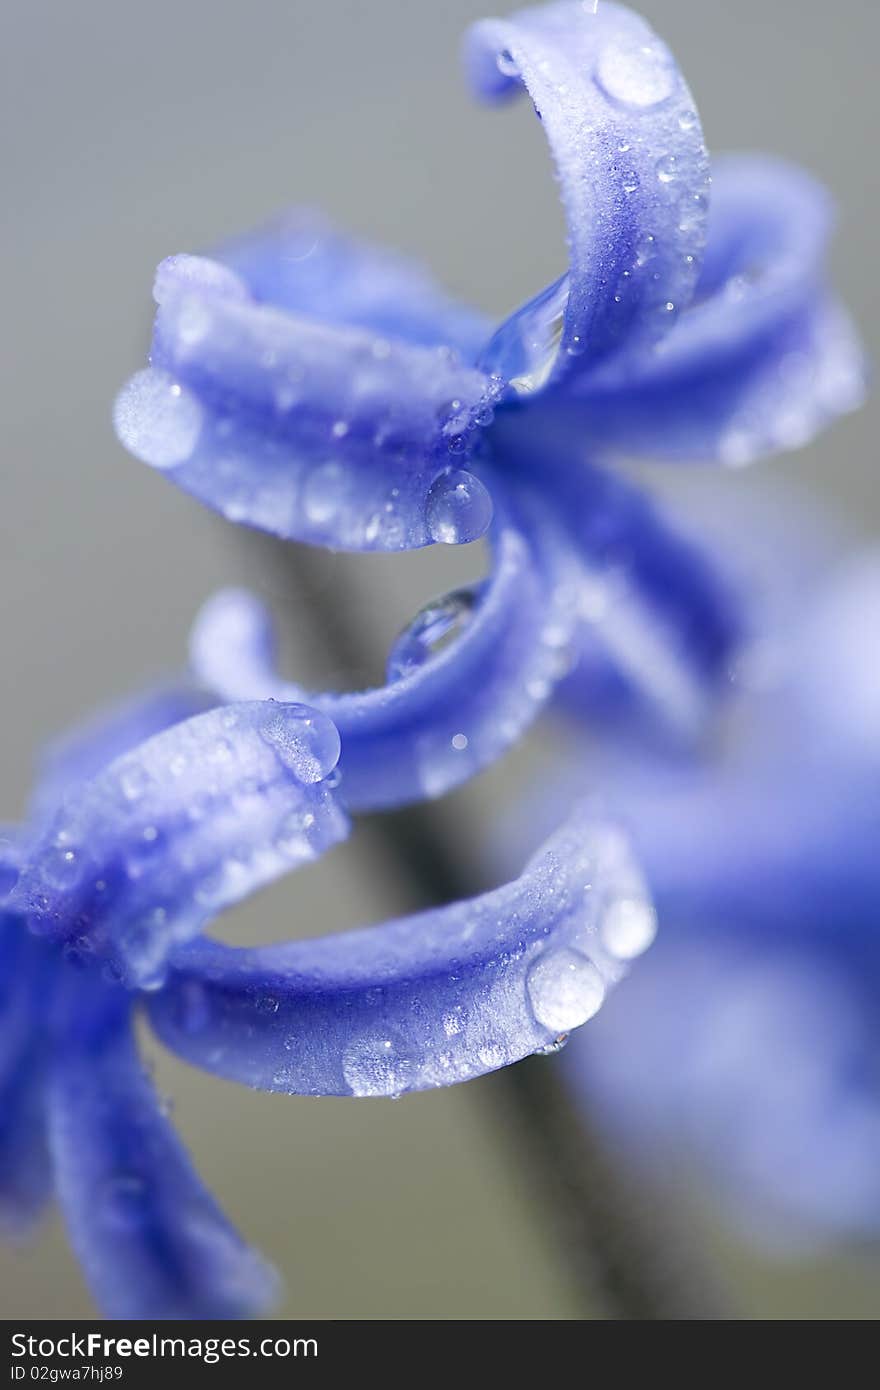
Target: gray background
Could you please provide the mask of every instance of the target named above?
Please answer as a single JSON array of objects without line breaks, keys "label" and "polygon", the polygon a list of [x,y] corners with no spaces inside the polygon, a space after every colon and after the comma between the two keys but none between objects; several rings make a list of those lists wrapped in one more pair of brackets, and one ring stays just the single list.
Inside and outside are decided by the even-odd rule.
[{"label": "gray background", "polygon": [[[528,107],[481,114],[463,91],[456,60],[461,30],[484,11],[484,0],[372,0],[368,3],[244,0],[79,0],[6,0],[2,49],[4,379],[2,543],[2,818],[16,817],[30,779],[32,749],[83,711],[181,662],[190,617],[208,592],[262,563],[194,503],[122,453],[109,428],[109,404],[120,382],[144,357],[154,263],[172,250],[197,249],[294,201],[321,205],[346,226],[423,256],[454,290],[500,314],[560,272],[563,230],[540,128]],[[325,1317],[564,1318],[576,1310],[538,1208],[491,1126],[485,1082],[392,1104],[262,1097],[187,1071],[152,1046],[162,1083],[175,1098],[178,1122],[206,1177],[250,1238],[270,1253],[288,1278],[287,1314]],[[872,0],[643,0],[642,8],[678,53],[697,95],[712,148],[763,147],[805,162],[831,185],[844,210],[834,258],[837,279],[870,339],[877,326],[875,153],[880,9]],[[234,928],[281,936],[370,920],[406,905],[404,894],[356,843],[239,914]],[[876,1279],[864,1265],[814,1260],[784,1269],[759,1262],[720,1237],[709,1225],[745,1312],[758,1316],[867,1315],[879,1308]],[[810,450],[767,469],[811,478],[851,514],[856,532],[877,528],[876,422],[868,411],[845,421]],[[471,554],[339,561],[338,576],[356,576],[378,649],[424,596],[480,565]],[[90,1308],[55,1221],[32,1249],[0,1256],[0,1316],[77,1316]],[[496,786],[491,776],[463,802],[464,814],[487,814]],[[717,482],[718,499],[750,482],[740,476]]]}]

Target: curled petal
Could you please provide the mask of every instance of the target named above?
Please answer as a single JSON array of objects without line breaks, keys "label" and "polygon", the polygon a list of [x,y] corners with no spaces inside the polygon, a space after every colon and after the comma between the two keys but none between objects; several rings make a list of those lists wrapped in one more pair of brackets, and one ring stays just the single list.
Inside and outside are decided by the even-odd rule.
[{"label": "curled petal", "polygon": [[259,229],[224,244],[216,253],[218,260],[238,275],[256,300],[314,320],[364,328],[385,338],[398,339],[428,347],[450,347],[466,361],[473,361],[486,336],[488,324],[481,314],[452,300],[419,265],[387,249],[360,242],[340,231],[318,212],[296,208]]},{"label": "curled petal", "polygon": [[57,808],[59,802],[77,784],[89,780],[111,761],[152,736],[205,710],[208,704],[205,694],[182,682],[178,684],[160,687],[102,711],[73,731],[52,742],[42,753],[36,790],[31,803],[32,816],[42,819]]},{"label": "curled petal", "polygon": [[141,1068],[128,1030],[122,1030],[93,1049],[73,1046],[57,1051],[49,1091],[50,1140],[59,1196],[72,1242],[97,1303],[107,1316],[124,1319],[223,1319],[259,1314],[274,1300],[277,1284],[273,1271],[238,1236],[204,1187],[164,1115],[155,1092]]},{"label": "curled petal", "polygon": [[161,982],[166,956],[175,944],[192,936],[211,915],[344,838],[348,825],[326,780],[339,758],[339,736],[329,719],[305,706],[259,702],[221,708],[176,725],[120,757],[67,798],[33,849],[9,900],[10,909],[24,914],[35,933],[87,939],[91,947],[110,957],[129,983],[152,987]]},{"label": "curled petal", "polygon": [[708,161],[693,100],[669,50],[638,15],[604,0],[595,13],[579,0],[565,0],[474,26],[464,55],[474,89],[488,101],[505,100],[525,87],[541,118],[558,170],[568,229],[570,272],[505,322],[483,354],[483,365],[501,374],[523,396],[584,373],[613,353],[659,339],[693,295],[703,251],[708,201]]},{"label": "curled petal", "polygon": [[825,289],[824,256],[833,213],[826,192],[804,173],[777,160],[743,156],[721,160],[715,167],[709,246],[695,301],[662,344],[621,364],[611,363],[593,377],[573,383],[569,400],[560,408],[573,410],[573,423],[597,444],[660,457],[690,457],[740,465],[765,454],[804,445],[831,419],[860,405],[865,392],[865,364],[858,336],[844,309]]},{"label": "curled petal", "polygon": [[655,923],[642,881],[620,832],[596,822],[582,806],[531,862],[520,879],[477,898],[345,935],[240,951],[203,938],[178,954],[166,988],[150,1000],[151,1019],[161,1038],[189,1061],[253,1086],[287,1092],[368,1096],[393,1094],[460,1082],[554,1045],[597,1012],[607,989],[625,972],[625,962],[649,944]]},{"label": "curled petal", "polygon": [[234,272],[218,263],[188,260],[183,274],[179,257],[157,277],[158,310],[150,369],[135,374],[117,398],[114,417],[120,440],[141,460],[166,471],[181,487],[227,517],[283,537],[352,550],[396,550],[427,545],[434,541],[467,542],[483,534],[491,519],[491,502],[483,484],[467,468],[491,415],[497,387],[480,372],[463,365],[452,351],[383,338],[365,329],[306,317],[255,300]]},{"label": "curled petal", "polygon": [[338,728],[342,744],[340,790],[350,810],[386,808],[429,796],[438,796],[472,776],[512,745],[546,702],[568,665],[577,594],[571,555],[560,527],[547,521],[537,498],[522,529],[503,517],[494,530],[494,567],[487,582],[452,593],[427,606],[398,640],[390,655],[387,686],[355,694],[317,694],[283,683],[277,672],[270,619],[258,599],[236,590],[218,594],[202,611],[190,641],[195,674],[223,698],[275,698],[300,700],[323,710]]}]

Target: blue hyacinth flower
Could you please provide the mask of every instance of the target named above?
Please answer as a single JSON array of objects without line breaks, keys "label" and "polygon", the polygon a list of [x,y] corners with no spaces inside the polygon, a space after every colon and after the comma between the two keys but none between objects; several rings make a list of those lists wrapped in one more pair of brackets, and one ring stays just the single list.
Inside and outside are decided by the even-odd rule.
[{"label": "blue hyacinth flower", "polygon": [[297,541],[368,552],[489,538],[494,559],[487,580],[422,612],[390,653],[386,686],[350,696],[304,691],[277,675],[268,616],[248,594],[220,594],[198,620],[191,649],[201,691],[152,698],[51,756],[26,819],[4,850],[3,949],[24,963],[6,978],[1,1176],[11,1210],[33,1209],[54,1185],[96,1297],[114,1316],[226,1316],[262,1307],[272,1283],[200,1187],[137,1063],[129,1029],[136,1008],[181,1057],[230,1079],[289,1093],[383,1096],[461,1081],[551,1047],[592,1015],[655,930],[647,889],[621,832],[581,803],[515,880],[479,897],[340,936],[249,949],[222,945],[202,933],[222,909],[344,838],[350,813],[439,795],[501,755],[558,690],[597,717],[631,716],[690,740],[721,692],[742,631],[737,605],[705,556],[609,465],[619,453],[691,456],[736,463],[798,443],[861,397],[863,364],[851,326],[824,286],[827,198],[804,174],[758,158],[716,163],[711,221],[708,162],[691,97],[666,46],[629,10],[564,2],[475,26],[465,56],[474,90],[493,103],[526,89],[541,116],[558,169],[569,228],[570,270],[497,329],[448,299],[418,270],[300,213],[205,256],[174,256],[159,266],[151,363],[125,386],[114,409],[118,434],[131,451],[227,518]]},{"label": "blue hyacinth flower", "polygon": [[0,999],[0,1216],[13,1233],[27,1227],[54,1191],[96,1300],[114,1318],[229,1317],[257,1313],[273,1299],[274,1275],[232,1229],[196,1175],[140,1062],[133,1039],[133,1021],[143,1012],[166,1045],[193,1064],[256,1087],[284,1093],[383,1096],[459,1082],[557,1045],[559,1036],[591,1018],[628,966],[604,941],[601,924],[619,899],[649,901],[621,832],[579,806],[515,881],[471,900],[338,936],[266,947],[233,948],[201,935],[216,915],[265,883],[326,851],[348,834],[338,731],[321,711],[270,699],[214,706],[211,694],[185,685],[151,694],[103,718],[49,750],[27,820],[0,840],[0,953],[3,965]]},{"label": "blue hyacinth flower", "polygon": [[386,688],[357,697],[304,693],[273,676],[267,619],[253,600],[228,595],[207,611],[196,639],[196,661],[226,698],[305,697],[328,712],[340,729],[350,805],[382,807],[442,793],[482,767],[515,741],[565,677],[575,698],[602,714],[690,739],[725,683],[729,655],[739,635],[735,609],[708,565],[611,465],[619,454],[690,457],[735,464],[805,442],[822,424],[861,400],[865,373],[855,332],[825,284],[825,250],[832,220],[828,195],[806,175],[776,160],[746,156],[718,160],[710,167],[693,101],[668,49],[640,17],[614,4],[558,3],[475,25],[465,47],[466,72],[477,96],[496,104],[526,90],[541,117],[558,173],[568,225],[570,269],[494,331],[479,315],[450,301],[421,270],[393,255],[353,241],[313,214],[294,213],[207,256],[178,255],[161,263],[155,280],[157,312],[149,367],[132,378],[115,403],[116,430],[128,449],[227,518],[293,540],[349,550],[393,550],[490,537],[493,567],[486,583],[439,599],[391,654]]},{"label": "blue hyacinth flower", "polygon": [[636,760],[621,744],[606,768],[607,780],[652,886],[663,931],[632,981],[566,1056],[570,1082],[647,1180],[660,1184],[687,1163],[697,1185],[712,1191],[733,1221],[778,1251],[841,1238],[861,1239],[880,1230],[880,1107],[876,1084],[880,887],[880,682],[872,645],[880,615],[880,556],[875,552],[823,569],[814,568],[799,590],[771,596],[777,620],[742,664],[743,678],[716,741],[691,761]]}]

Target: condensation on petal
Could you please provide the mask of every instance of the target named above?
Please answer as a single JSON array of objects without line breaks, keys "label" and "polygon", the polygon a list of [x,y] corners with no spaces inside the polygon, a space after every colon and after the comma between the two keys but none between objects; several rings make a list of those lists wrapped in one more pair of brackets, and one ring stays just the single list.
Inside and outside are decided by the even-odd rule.
[{"label": "condensation on petal", "polygon": [[623,363],[610,363],[589,379],[575,382],[557,409],[569,413],[571,430],[587,432],[596,447],[666,458],[692,458],[740,466],[766,455],[804,446],[831,420],[860,406],[866,393],[866,367],[861,343],[850,318],[826,288],[825,253],[833,216],[827,192],[801,171],[778,160],[740,155],[717,161],[707,258],[695,301],[666,339],[653,351],[632,353]]},{"label": "condensation on petal", "polygon": [[324,852],[347,833],[348,824],[327,781],[339,754],[338,734],[325,714],[299,705],[267,701],[226,706],[175,725],[113,761],[90,781],[73,788],[32,848],[9,902],[10,908],[25,915],[32,931],[58,938],[81,938],[116,964],[128,981],[151,989],[162,983],[169,951],[198,932],[205,921],[260,886]]},{"label": "condensation on petal", "polygon": [[588,374],[598,361],[664,337],[693,294],[704,249],[709,187],[708,162],[693,99],[667,47],[638,15],[609,2],[595,8],[567,0],[477,24],[469,36],[464,58],[475,91],[488,101],[504,100],[526,88],[540,116],[557,166],[568,227],[569,272],[505,321],[483,352],[482,365],[505,378],[519,395],[529,397],[558,382]]},{"label": "condensation on petal", "polygon": [[513,883],[473,899],[346,935],[241,951],[202,939],[177,957],[167,988],[150,1000],[151,1019],[161,1038],[189,1061],[264,1089],[303,1093],[387,1095],[459,1082],[556,1045],[560,1034],[587,1021],[625,970],[626,951],[610,949],[604,930],[620,901],[648,906],[644,883],[621,832],[581,807]]},{"label": "condensation on petal", "polygon": [[571,545],[540,499],[530,499],[528,508],[504,509],[493,531],[494,560],[490,577],[473,592],[444,595],[414,617],[411,627],[400,636],[391,655],[388,685],[353,695],[318,694],[284,682],[277,671],[268,615],[256,599],[237,590],[216,596],[204,609],[191,636],[192,663],[200,680],[222,698],[276,698],[304,701],[323,710],[337,726],[341,739],[342,795],[351,810],[375,809],[440,795],[467,779],[509,748],[543,707],[571,665],[573,633],[578,621],[576,575]]}]

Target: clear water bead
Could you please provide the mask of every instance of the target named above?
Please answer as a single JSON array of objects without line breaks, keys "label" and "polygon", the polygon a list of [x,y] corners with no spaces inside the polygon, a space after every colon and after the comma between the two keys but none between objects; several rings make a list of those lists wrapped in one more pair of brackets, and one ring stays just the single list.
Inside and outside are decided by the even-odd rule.
[{"label": "clear water bead", "polygon": [[480,584],[451,592],[425,606],[395,640],[388,657],[386,672],[388,682],[394,682],[411,674],[453,643],[470,622],[479,601],[484,585]]},{"label": "clear water bead", "polygon": [[532,1009],[537,1022],[557,1034],[567,1032],[589,1020],[600,1008],[604,998],[605,988],[601,975],[593,963],[578,952],[566,947],[548,950],[538,958],[529,971],[527,978],[527,989]]},{"label": "clear water bead", "polygon": [[343,1075],[353,1095],[361,1097],[372,1096],[396,1096],[405,1090],[414,1073],[413,1061],[392,1035],[375,1033],[363,1035],[353,1040],[345,1050],[342,1063]]},{"label": "clear water bead", "polygon": [[195,396],[166,373],[148,368],[135,374],[122,389],[115,401],[113,414],[114,426],[121,443],[138,459],[156,468],[172,468],[182,463],[192,454],[202,428],[203,418],[202,408]]},{"label": "clear water bead", "polygon": [[426,505],[426,520],[429,533],[434,541],[445,544],[464,544],[477,539],[484,534],[492,519],[493,507],[490,495],[480,480],[465,470],[451,469],[439,476],[431,486]]},{"label": "clear water bead", "polygon": [[613,43],[606,46],[600,53],[595,72],[595,81],[604,94],[615,103],[625,107],[646,110],[657,106],[668,100],[674,90],[675,71],[670,53],[660,44],[621,44]]},{"label": "clear water bead", "polygon": [[276,715],[272,718],[263,731],[263,738],[272,745],[281,760],[294,774],[299,782],[312,784],[323,780],[335,767],[340,755],[340,739],[336,727],[328,717],[316,709],[300,704],[280,704]]},{"label": "clear water bead", "polygon": [[542,388],[549,379],[560,350],[570,286],[569,275],[565,274],[508,318],[494,335],[481,355],[479,366],[484,371],[497,374],[522,396],[529,395]]},{"label": "clear water bead", "polygon": [[600,930],[603,943],[611,954],[621,960],[631,960],[642,954],[652,944],[657,932],[656,914],[650,902],[641,898],[618,899],[608,906],[603,916]]}]

